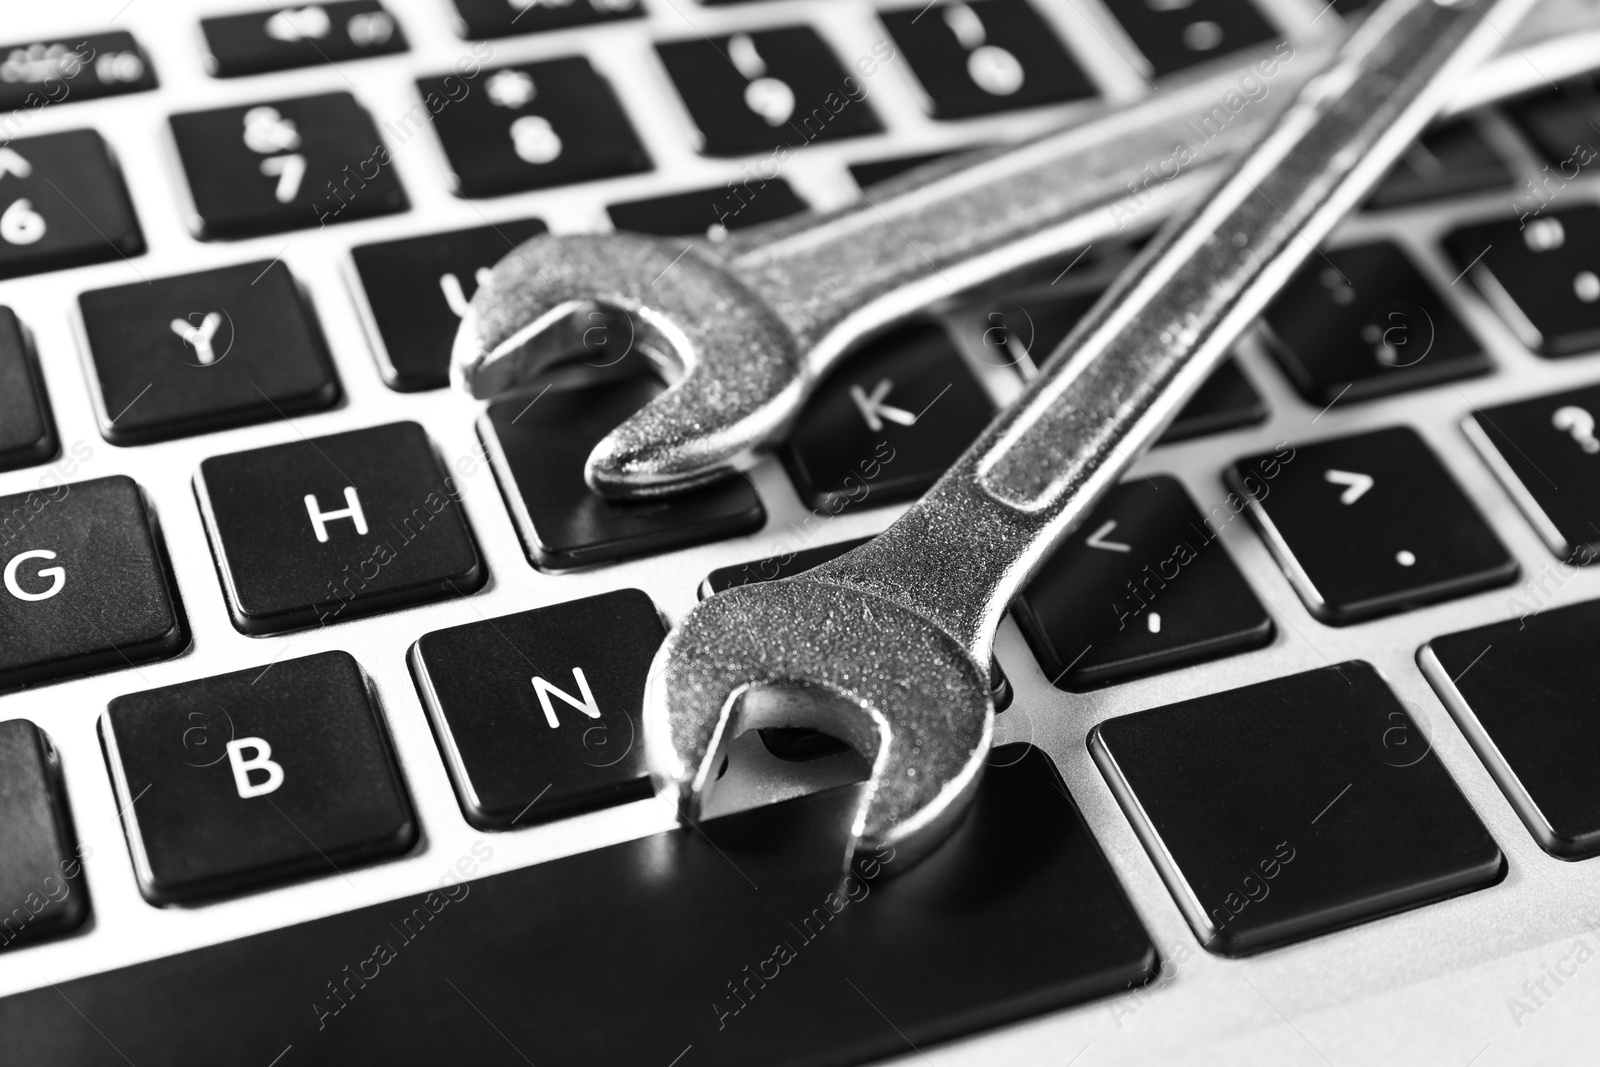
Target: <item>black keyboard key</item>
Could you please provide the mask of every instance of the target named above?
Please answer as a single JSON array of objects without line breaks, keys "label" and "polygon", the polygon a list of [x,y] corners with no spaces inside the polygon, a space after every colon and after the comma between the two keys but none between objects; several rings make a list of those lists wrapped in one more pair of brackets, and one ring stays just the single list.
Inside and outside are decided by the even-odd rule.
[{"label": "black keyboard key", "polygon": [[[1249,0],[1193,0],[1184,4],[1167,0],[1105,0],[1108,8],[1150,63],[1156,76],[1163,76],[1207,60],[1254,45],[1282,38]],[[1279,45],[1278,58],[1283,61],[1294,54],[1287,44]]]},{"label": "black keyboard key", "polygon": [[1311,613],[1329,625],[1343,625],[1508,583],[1517,573],[1516,563],[1429,447],[1410,428],[1396,427],[1356,436],[1293,447],[1237,461],[1227,473],[1232,488],[1244,498],[1271,551]]},{"label": "black keyboard key", "polygon": [[864,191],[878,184],[922,165],[944,157],[950,153],[932,152],[852,164],[848,168],[858,187]]},{"label": "black keyboard key", "polygon": [[1594,696],[1600,677],[1593,636],[1600,621],[1600,600],[1542,612],[1536,602],[1524,604],[1522,617],[1433,639],[1418,655],[1422,668],[1482,760],[1540,846],[1553,855],[1576,860],[1600,853],[1600,786],[1592,772],[1600,753],[1600,720],[1594,713]]},{"label": "black keyboard key", "polygon": [[[481,1063],[666,1064],[692,1046],[679,1066],[864,1062],[1121,991],[1152,977],[1158,965],[1149,936],[1045,755],[1007,746],[985,773],[970,814],[938,854],[894,878],[885,874],[891,851],[864,857],[841,879],[843,837],[861,793],[853,786],[462,883],[452,874],[431,891],[59,984],[0,1000],[0,1024],[11,1058],[24,1064],[74,1064],[105,1043],[73,1008],[83,1011],[134,1063],[190,1067],[267,1062],[287,1046],[314,1062],[452,1063],[468,1048]],[[439,863],[469,876],[502,851],[504,842],[485,839]],[[185,1006],[183,1040],[173,1040],[172,1005]],[[606,990],[604,1015],[597,1014],[595,989]]]},{"label": "black keyboard key", "polygon": [[172,115],[170,124],[195,209],[189,225],[201,239],[238,238],[312,227],[406,211],[408,199],[392,168],[390,154],[368,114],[349,92],[341,91],[254,104]]},{"label": "black keyboard key", "polygon": [[658,552],[757,531],[766,515],[750,482],[738,476],[716,485],[654,501],[613,501],[594,494],[583,479],[583,468],[589,452],[599,440],[663,389],[659,382],[643,375],[562,389],[552,386],[539,392],[505,398],[490,405],[478,429],[531,563],[549,570],[561,570]]},{"label": "black keyboard key", "polygon": [[410,663],[467,821],[483,830],[524,826],[653,795],[645,763],[641,713],[646,675],[667,630],[648,595],[630,589],[432,632],[412,646]]},{"label": "black keyboard key", "polygon": [[956,119],[1091,97],[1095,88],[1038,12],[1025,0],[952,0],[935,6],[880,12],[879,17],[899,46],[932,102],[934,118]]},{"label": "black keyboard key", "polygon": [[1423,727],[1365,662],[1346,663],[1104,721],[1090,733],[1091,750],[1197,938],[1211,951],[1227,956],[1249,955],[1491,885],[1505,870],[1502,853],[1429,746]]},{"label": "black keyboard key", "polygon": [[741,183],[730,182],[724,186],[608,205],[607,211],[614,226],[620,230],[664,236],[719,236],[725,232],[782,218],[807,210],[807,206],[783,179],[764,180],[756,177]]},{"label": "black keyboard key", "polygon": [[58,755],[48,736],[29,720],[17,719],[0,723],[0,843],[0,950],[60,935],[77,929],[88,918],[89,908],[81,860],[91,850],[77,845]]},{"label": "black keyboard key", "polygon": [[809,27],[793,26],[713,38],[700,37],[655,45],[700,134],[699,150],[710,156],[735,156],[881,132],[882,126],[868,102],[866,83],[845,69],[816,32]]},{"label": "black keyboard key", "polygon": [[1592,76],[1565,82],[1551,90],[1534,94],[1508,104],[1505,110],[1550,166],[1541,175],[1524,185],[1512,202],[1523,210],[1536,212],[1544,203],[1595,160],[1594,123],[1600,122],[1600,88]]},{"label": "black keyboard key", "polygon": [[523,241],[547,230],[542,220],[524,219],[472,228],[357,246],[351,250],[381,372],[390,387],[404,392],[440,388],[448,384],[450,353],[460,320],[478,286],[478,278]]},{"label": "black keyboard key", "polygon": [[153,903],[193,901],[311,875],[342,876],[346,867],[408,852],[419,832],[383,724],[361,668],[347,652],[333,651],[114,698],[101,721],[101,733],[141,893]]},{"label": "black keyboard key", "polygon": [[745,563],[714,569],[702,582],[698,592],[699,599],[704,599],[733,587],[761,581],[777,580],[794,576],[837,557],[871,539],[857,538],[820,546],[806,548]]},{"label": "black keyboard key", "polygon": [[235,626],[244,633],[259,634],[330,623],[431,600],[461,596],[475,591],[487,577],[450,478],[443,472],[423,428],[412,422],[401,422],[209,458],[200,464],[195,487]]},{"label": "black keyboard key", "polygon": [[479,85],[463,97],[456,74],[418,80],[424,100],[439,101],[439,108],[432,118],[452,170],[456,192],[465,197],[486,197],[648,171],[652,165],[612,87],[583,57],[566,57],[481,72]]},{"label": "black keyboard key", "polygon": [[943,329],[929,322],[904,327],[873,342],[829,375],[810,399],[782,452],[798,492],[807,505],[834,513],[847,506],[875,505],[916,497],[935,482],[987,424],[995,408]]},{"label": "black keyboard key", "polygon": [[1180,411],[1157,443],[1168,444],[1260,423],[1266,419],[1268,413],[1265,403],[1235,360],[1229,359],[1217,367]]},{"label": "black keyboard key", "polygon": [[1596,437],[1596,416],[1600,411],[1600,387],[1590,387],[1473,412],[1462,427],[1553,553],[1578,566],[1600,559],[1600,437]]},{"label": "black keyboard key", "polygon": [[141,255],[147,249],[122,177],[103,139],[93,130],[77,130],[17,139],[0,145],[0,279]]},{"label": "black keyboard key", "polygon": [[1312,257],[1264,312],[1265,341],[1292,382],[1308,401],[1318,406],[1370,398],[1485,373],[1492,367],[1489,357],[1407,255],[1396,244],[1383,242],[1336,250]]},{"label": "black keyboard key", "polygon": [[1570,355],[1600,347],[1600,223],[1600,206],[1577,206],[1520,219],[1514,218],[1464,227],[1449,234],[1444,243],[1454,259],[1505,322],[1528,348],[1547,356]]},{"label": "black keyboard key", "polygon": [[43,463],[56,456],[59,446],[44,384],[35,354],[28,337],[12,310],[0,305],[0,471]]},{"label": "black keyboard key", "polygon": [[[1030,363],[1041,366],[1102,294],[1095,292],[1035,294],[1007,304],[989,313],[981,339],[983,360],[1003,365]],[[1167,444],[1259,423],[1267,417],[1266,404],[1234,359],[1229,359],[1219,366],[1181,410],[1157,443]]]},{"label": "black keyboard key", "polygon": [[200,24],[209,53],[206,64],[213,75],[227,78],[405,52],[409,45],[396,21],[379,0],[334,0],[302,7],[272,7],[248,13],[202,18]]},{"label": "black keyboard key", "polygon": [[317,322],[286,265],[274,260],[84,292],[78,300],[96,380],[98,415],[104,437],[117,444],[139,444],[273,419],[333,406],[341,392]]},{"label": "black keyboard key", "polygon": [[1380,210],[1511,186],[1510,167],[1484,138],[1476,123],[1469,120],[1457,120],[1430,130],[1415,141],[1370,196],[1365,208]]},{"label": "black keyboard key", "polygon": [[1150,479],[1136,478],[1115,488],[1028,584],[1012,610],[1046,677],[1057,687],[1079,691],[1260,647],[1272,641],[1273,623],[1219,540],[1221,521],[1202,517],[1181,485],[1174,478],[1159,476]]},{"label": "black keyboard key", "polygon": [[114,476],[0,497],[0,559],[3,563],[3,587],[0,591],[0,689],[104,669],[115,669],[177,654],[187,645],[187,637],[153,516],[147,510],[140,487],[126,476]]},{"label": "black keyboard key", "polygon": [[[51,40],[39,40],[0,46],[0,112],[26,111],[35,112],[46,105],[81,101],[156,88],[157,77],[145,54],[131,34],[119,31]],[[10,116],[10,122],[0,118],[0,133],[12,137],[17,116]]]},{"label": "black keyboard key", "polygon": [[527,34],[643,16],[640,0],[566,0],[559,2],[544,0],[453,0],[458,16],[458,33],[472,39],[496,38],[519,34]]}]

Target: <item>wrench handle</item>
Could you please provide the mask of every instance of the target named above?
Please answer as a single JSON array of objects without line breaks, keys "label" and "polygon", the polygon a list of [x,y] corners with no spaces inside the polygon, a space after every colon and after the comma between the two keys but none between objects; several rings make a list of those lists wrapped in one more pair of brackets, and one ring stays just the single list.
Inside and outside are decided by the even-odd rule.
[{"label": "wrench handle", "polygon": [[1483,9],[1473,0],[1386,0],[1344,44],[1332,64],[1308,82],[1277,124],[1193,213],[1163,231],[1052,355],[1023,395],[998,417],[934,488],[877,539],[812,573],[823,580],[864,587],[913,607],[965,642],[980,663],[986,663],[995,627],[1028,578],[1154,440],[1341,217],[1357,204],[1447,101],[1447,96],[1531,6],[1532,0],[1499,0]]},{"label": "wrench handle", "polygon": [[[863,335],[971,287],[1150,222],[1194,196],[1252,145],[1333,51],[1331,43],[1245,52],[1238,65],[1132,105],[1093,109],[1081,122],[1021,144],[981,149],[931,163],[865,192],[859,202],[820,216],[808,215],[734,232],[712,252],[777,315],[807,357],[806,373],[818,378]],[[1250,87],[1251,103],[1212,122],[1210,109],[1231,91],[1238,99],[1241,80]],[[745,182],[741,196],[761,197],[760,178]]]}]

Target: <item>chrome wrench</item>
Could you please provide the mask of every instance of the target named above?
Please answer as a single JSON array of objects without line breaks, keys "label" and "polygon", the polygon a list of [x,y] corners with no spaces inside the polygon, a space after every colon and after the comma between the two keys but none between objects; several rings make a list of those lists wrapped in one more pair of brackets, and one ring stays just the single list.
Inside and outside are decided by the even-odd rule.
[{"label": "chrome wrench", "polygon": [[697,605],[669,635],[652,664],[644,704],[644,735],[651,776],[687,820],[695,817],[728,742],[740,731],[764,726],[810,726],[835,735],[867,755],[873,767],[850,837],[852,851],[892,846],[901,870],[931,850],[953,828],[975,792],[994,731],[988,666],[995,627],[1019,590],[1060,540],[1077,526],[1141,450],[1152,442],[1316,245],[1376,182],[1531,1],[1385,0],[1302,92],[1265,138],[1191,216],[1158,235],[1046,364],[1021,398],[1001,414],[923,499],[872,541],[799,577],[732,588]]},{"label": "chrome wrench", "polygon": [[[671,388],[600,441],[586,465],[590,485],[608,496],[663,494],[720,477],[784,435],[817,382],[862,338],[934,301],[1130,229],[1147,229],[1205,193],[1262,133],[1331,50],[1278,50],[1241,55],[1243,65],[1017,146],[941,161],[885,185],[853,207],[735,232],[720,242],[609,234],[537,236],[506,256],[474,297],[454,345],[452,376],[475,396],[490,397],[531,381],[551,364],[585,351],[584,338],[597,322],[614,321],[611,333],[655,356],[676,381]],[[1591,66],[1600,41],[1596,11],[1578,0],[1542,0],[1531,32],[1453,93],[1448,108],[1463,108]]]}]

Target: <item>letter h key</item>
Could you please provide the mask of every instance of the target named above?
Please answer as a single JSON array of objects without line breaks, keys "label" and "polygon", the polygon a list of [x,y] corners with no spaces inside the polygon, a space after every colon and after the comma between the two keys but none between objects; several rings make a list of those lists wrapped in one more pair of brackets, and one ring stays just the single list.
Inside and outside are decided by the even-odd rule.
[{"label": "letter h key", "polygon": [[369,532],[365,516],[356,489],[351,486],[346,486],[343,491],[346,507],[338,510],[322,511],[314,494],[306,494],[303,499],[319,543],[328,543],[327,524],[330,520],[348,518],[353,522],[357,533],[364,536]]}]

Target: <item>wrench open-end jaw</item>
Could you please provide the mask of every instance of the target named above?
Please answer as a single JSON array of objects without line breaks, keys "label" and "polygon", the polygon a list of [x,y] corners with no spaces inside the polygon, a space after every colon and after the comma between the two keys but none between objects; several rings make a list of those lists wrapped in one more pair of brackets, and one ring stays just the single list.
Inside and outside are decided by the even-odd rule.
[{"label": "wrench open-end jaw", "polygon": [[[1215,79],[1173,95],[1154,98],[1021,145],[934,163],[872,192],[872,199],[823,215],[807,215],[733,232],[720,241],[615,234],[534,236],[503,258],[472,300],[452,351],[452,379],[474,397],[492,397],[531,381],[554,363],[591,350],[601,328],[609,358],[633,346],[662,365],[672,386],[604,438],[590,455],[585,474],[593,490],[611,497],[645,497],[677,491],[730,474],[753,453],[780,441],[822,375],[863,338],[942,299],[1102,239],[1123,225],[1114,206],[1128,200],[1127,184],[1151,161],[1170,155],[1205,93],[1220,95],[1226,83]],[[1244,149],[1322,57],[1309,50],[1277,77],[1283,92],[1262,99],[1206,145],[1206,153],[1160,189],[1149,218],[1208,185],[1226,162]]]},{"label": "wrench open-end jaw", "polygon": [[[1080,115],[1075,124],[1026,143],[945,159],[883,184],[853,206],[733,231],[717,242],[617,234],[536,236],[508,253],[473,297],[452,352],[452,378],[475,397],[488,398],[531,382],[553,364],[580,356],[615,360],[635,348],[659,365],[673,385],[597,444],[585,468],[590,487],[608,497],[648,497],[671,493],[725,476],[782,439],[820,379],[863,338],[942,299],[1152,224],[1202,197],[1262,134],[1331,52],[1326,45],[1302,45],[1291,55],[1245,52],[1213,74],[1133,104]],[[1482,103],[1486,85],[1514,89],[1574,61],[1566,52],[1546,54],[1537,35],[1522,44],[1539,52],[1534,66],[1519,45],[1451,97],[1451,109]],[[1195,115],[1208,115],[1250,64],[1275,70],[1269,89],[1202,142],[1195,139]],[[1554,26],[1584,25],[1588,12],[1564,8]],[[731,202],[762,195],[759,178],[728,194]],[[1175,145],[1192,154],[1173,172]]]},{"label": "wrench open-end jaw", "polygon": [[453,380],[477,397],[500,395],[578,353],[603,351],[611,362],[635,348],[662,367],[673,386],[606,436],[587,459],[586,478],[596,491],[611,496],[647,496],[659,491],[677,491],[722,475],[750,449],[748,441],[772,439],[800,405],[802,375],[794,340],[766,306],[724,269],[705,242],[685,242],[628,234],[536,236],[502,259],[474,297],[457,336],[452,363]]},{"label": "wrench open-end jaw", "polygon": [[1023,584],[1165,426],[1338,219],[1365,195],[1471,70],[1532,1],[1500,0],[1487,8],[1444,0],[1386,0],[1349,39],[1332,66],[1307,85],[1283,119],[1192,215],[1161,233],[1045,365],[1021,398],[1003,412],[931,491],[878,537],[819,568],[786,580],[735,587],[697,605],[669,635],[652,664],[643,711],[647,756],[658,790],[677,799],[682,817],[693,819],[734,734],[758,726],[815,725],[855,746],[872,762],[872,774],[852,829],[849,864],[858,850],[894,845],[898,871],[931,851],[959,821],[976,790],[993,734],[988,664],[995,626]]}]

